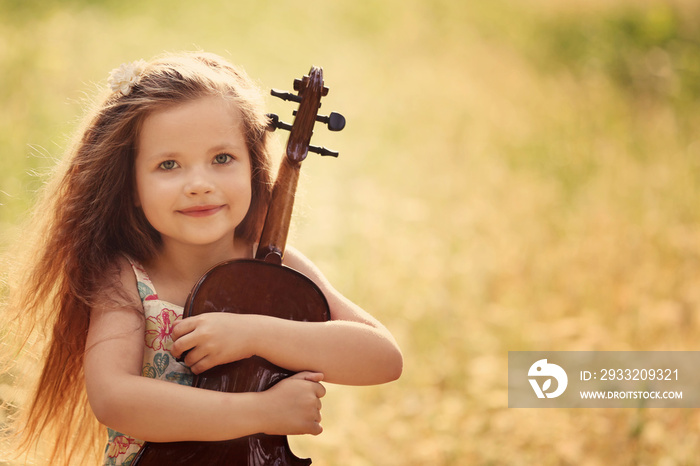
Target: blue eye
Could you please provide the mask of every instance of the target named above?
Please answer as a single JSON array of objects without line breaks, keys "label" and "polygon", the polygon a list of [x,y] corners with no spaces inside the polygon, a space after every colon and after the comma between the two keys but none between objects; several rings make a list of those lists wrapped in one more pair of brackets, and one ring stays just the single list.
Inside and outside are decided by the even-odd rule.
[{"label": "blue eye", "polygon": [[222,153],[223,154],[219,154],[215,157],[214,162],[217,164],[225,164],[234,158],[232,156],[228,154]]},{"label": "blue eye", "polygon": [[159,168],[166,170],[171,170],[175,168],[176,168],[177,164],[174,160],[166,160],[159,165]]}]

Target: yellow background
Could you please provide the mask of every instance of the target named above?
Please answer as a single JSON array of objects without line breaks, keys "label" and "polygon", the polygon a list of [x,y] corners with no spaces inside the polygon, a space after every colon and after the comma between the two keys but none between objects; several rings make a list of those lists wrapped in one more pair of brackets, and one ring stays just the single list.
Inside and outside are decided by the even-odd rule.
[{"label": "yellow background", "polygon": [[[345,130],[335,135],[318,126],[313,143],[340,151],[339,160],[311,156],[304,165],[291,242],[312,258],[340,290],[377,316],[397,337],[406,357],[403,378],[384,387],[330,387],[324,402],[324,434],[291,440],[297,454],[311,456],[317,465],[675,465],[694,464],[698,456],[699,418],[696,410],[648,409],[507,409],[507,351],[512,350],[698,350],[700,290],[700,140],[698,135],[700,84],[700,7],[694,1],[607,0],[575,1],[517,0],[253,1],[209,0],[174,2],[0,0],[0,245],[12,244],[18,222],[54,158],[60,157],[89,97],[102,87],[110,70],[125,62],[173,51],[197,49],[218,53],[243,66],[262,88],[287,88],[313,65],[323,66],[330,92],[321,110],[342,112],[349,121]],[[268,97],[270,108],[289,122],[292,106]],[[7,376],[0,381],[0,394],[9,392]]]}]

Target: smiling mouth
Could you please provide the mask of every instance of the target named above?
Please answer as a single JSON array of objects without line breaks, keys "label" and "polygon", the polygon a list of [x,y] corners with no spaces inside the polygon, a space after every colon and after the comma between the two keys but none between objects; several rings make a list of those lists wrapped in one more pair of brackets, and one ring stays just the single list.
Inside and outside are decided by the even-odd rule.
[{"label": "smiling mouth", "polygon": [[180,210],[178,212],[185,215],[193,217],[203,217],[212,215],[223,209],[224,205],[205,205],[201,206],[195,206]]}]

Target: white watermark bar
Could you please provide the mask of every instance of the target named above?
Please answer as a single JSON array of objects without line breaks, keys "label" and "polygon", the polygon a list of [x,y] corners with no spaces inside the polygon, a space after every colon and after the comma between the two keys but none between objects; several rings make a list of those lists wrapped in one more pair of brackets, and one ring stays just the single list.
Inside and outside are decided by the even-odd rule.
[{"label": "white watermark bar", "polygon": [[515,408],[700,408],[700,351],[508,351],[508,407]]}]

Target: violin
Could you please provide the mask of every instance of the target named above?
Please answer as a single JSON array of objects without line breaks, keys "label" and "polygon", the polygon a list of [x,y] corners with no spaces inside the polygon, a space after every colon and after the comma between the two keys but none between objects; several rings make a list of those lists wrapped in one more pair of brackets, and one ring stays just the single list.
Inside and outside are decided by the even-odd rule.
[{"label": "violin", "polygon": [[[228,312],[240,314],[255,314],[306,322],[322,322],[330,319],[330,310],[325,297],[317,285],[306,276],[282,264],[301,164],[309,152],[337,157],[338,153],[322,147],[311,146],[310,142],[315,122],[325,123],[331,131],[341,131],[346,124],[343,115],[333,112],[326,116],[318,115],[321,97],[327,95],[329,89],[324,86],[322,68],[312,67],[308,75],[294,81],[294,88],[297,94],[272,90],[272,96],[299,103],[292,126],[281,121],[276,115],[269,114],[271,130],[282,129],[290,131],[286,152],[278,171],[255,259],[231,260],[213,267],[201,278],[191,291],[184,308],[183,319],[209,312]],[[286,436],[260,433],[231,440],[212,442],[176,442],[162,443],[146,442],[133,461],[134,466],[220,465],[233,466],[308,466],[313,461],[295,456],[291,450]],[[217,366],[194,376],[193,387],[235,393],[264,391],[295,373],[275,365],[262,358],[256,356]]]}]

